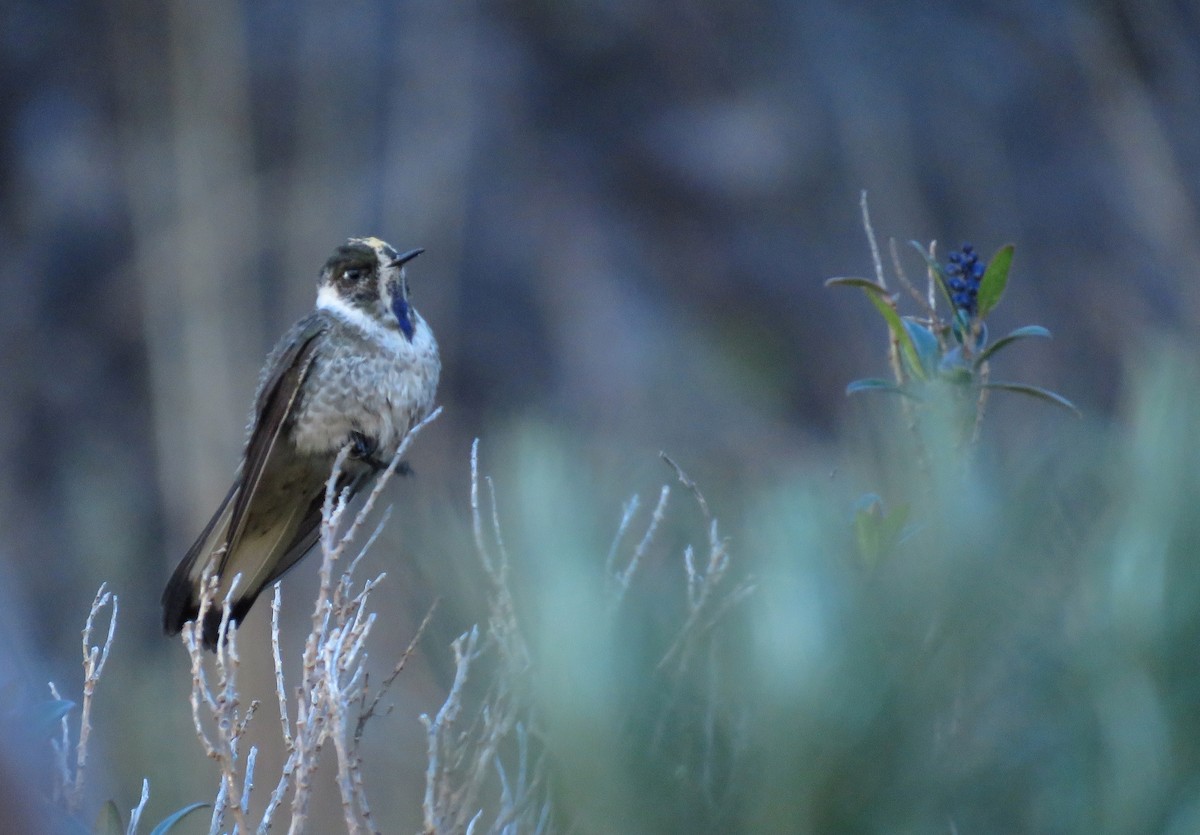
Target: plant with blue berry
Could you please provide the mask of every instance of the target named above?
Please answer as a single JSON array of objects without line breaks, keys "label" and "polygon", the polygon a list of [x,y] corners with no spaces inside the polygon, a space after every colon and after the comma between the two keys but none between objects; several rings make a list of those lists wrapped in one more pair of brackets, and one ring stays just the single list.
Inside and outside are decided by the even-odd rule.
[{"label": "plant with blue berry", "polygon": [[971,244],[965,242],[959,251],[950,253],[945,269],[946,280],[951,296],[951,300],[956,310],[964,311],[968,317],[975,317],[978,311],[978,292],[988,264],[979,260],[978,255]]},{"label": "plant with blue berry", "polygon": [[[1038,398],[1078,414],[1078,409],[1062,395],[1032,384],[991,380],[990,362],[1000,350],[1027,338],[1050,338],[1050,331],[1036,324],[1022,327],[989,344],[986,320],[1006,291],[1015,246],[1004,245],[985,261],[969,242],[949,254],[944,262],[938,260],[935,243],[926,248],[913,240],[912,245],[922,256],[928,269],[928,291],[922,295],[906,277],[893,240],[891,253],[897,278],[922,309],[920,316],[900,315],[898,294],[889,290],[863,196],[864,224],[873,255],[876,278],[839,277],[827,280],[826,286],[850,286],[862,289],[889,327],[889,357],[893,379],[865,378],[848,384],[847,395],[871,390],[902,394],[908,411],[948,393],[962,416],[960,441],[977,441],[989,392],[996,390],[1008,391]],[[950,311],[944,315],[939,311],[939,298]]]}]

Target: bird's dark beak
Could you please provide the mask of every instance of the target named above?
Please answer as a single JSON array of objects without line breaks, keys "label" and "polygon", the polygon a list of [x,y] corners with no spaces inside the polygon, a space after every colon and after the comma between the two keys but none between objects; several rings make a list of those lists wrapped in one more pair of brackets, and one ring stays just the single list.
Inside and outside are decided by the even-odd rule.
[{"label": "bird's dark beak", "polygon": [[424,252],[424,248],[416,248],[401,255],[389,264],[389,266],[398,268],[402,266]]}]

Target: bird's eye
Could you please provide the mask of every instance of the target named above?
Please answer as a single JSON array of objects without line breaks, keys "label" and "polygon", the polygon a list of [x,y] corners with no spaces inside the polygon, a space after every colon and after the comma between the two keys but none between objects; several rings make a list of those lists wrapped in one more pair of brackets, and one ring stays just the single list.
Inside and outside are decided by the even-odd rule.
[{"label": "bird's eye", "polygon": [[360,268],[347,268],[344,273],[344,278],[349,281],[354,282],[360,281],[364,277],[365,271]]}]

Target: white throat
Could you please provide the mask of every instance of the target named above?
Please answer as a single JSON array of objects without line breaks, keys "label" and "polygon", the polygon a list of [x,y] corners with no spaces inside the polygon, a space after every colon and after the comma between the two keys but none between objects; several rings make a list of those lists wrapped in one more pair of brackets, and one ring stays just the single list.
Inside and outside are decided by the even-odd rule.
[{"label": "white throat", "polygon": [[394,350],[402,349],[407,341],[398,328],[391,328],[358,308],[348,304],[331,285],[322,285],[318,291],[316,305],[317,309],[323,310],[336,316],[340,319],[357,328],[369,337],[386,345]]}]

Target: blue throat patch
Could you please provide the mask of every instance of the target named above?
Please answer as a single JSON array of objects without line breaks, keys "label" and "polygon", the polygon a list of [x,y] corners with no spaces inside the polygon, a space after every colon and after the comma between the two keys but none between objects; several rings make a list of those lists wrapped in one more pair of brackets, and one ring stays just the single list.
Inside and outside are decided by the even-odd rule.
[{"label": "blue throat patch", "polygon": [[413,338],[413,324],[409,314],[409,306],[407,302],[403,297],[398,296],[393,300],[392,309],[400,328],[407,340],[411,342]]}]

